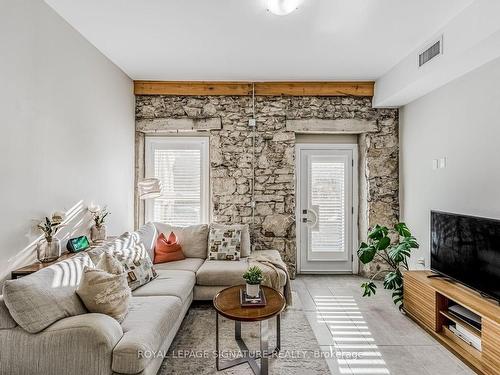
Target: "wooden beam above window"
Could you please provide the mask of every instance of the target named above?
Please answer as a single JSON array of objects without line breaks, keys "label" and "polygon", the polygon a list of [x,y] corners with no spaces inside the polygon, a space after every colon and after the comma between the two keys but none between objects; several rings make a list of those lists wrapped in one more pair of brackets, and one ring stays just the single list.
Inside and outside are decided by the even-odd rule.
[{"label": "wooden beam above window", "polygon": [[238,82],[213,82],[191,81],[134,81],[134,91],[135,95],[164,95],[187,96],[206,96],[210,95],[229,96],[247,96],[252,95],[253,85],[255,85],[255,94],[259,96],[373,96],[374,89],[374,81],[350,82]]}]

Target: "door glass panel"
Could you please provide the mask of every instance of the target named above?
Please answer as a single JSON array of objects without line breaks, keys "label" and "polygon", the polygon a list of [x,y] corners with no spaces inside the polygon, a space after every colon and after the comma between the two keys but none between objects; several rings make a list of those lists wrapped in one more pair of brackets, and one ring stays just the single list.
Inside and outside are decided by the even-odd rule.
[{"label": "door glass panel", "polygon": [[330,157],[315,156],[311,156],[310,167],[310,207],[316,207],[318,224],[313,228],[309,228],[310,252],[345,252],[345,231],[346,219],[345,188],[346,166],[344,161],[340,160],[335,160]]}]

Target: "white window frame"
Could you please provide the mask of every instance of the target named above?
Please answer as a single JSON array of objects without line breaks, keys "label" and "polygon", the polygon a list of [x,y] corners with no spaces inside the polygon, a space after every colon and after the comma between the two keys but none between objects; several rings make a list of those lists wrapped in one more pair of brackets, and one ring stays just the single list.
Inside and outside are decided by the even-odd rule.
[{"label": "white window frame", "polygon": [[[171,136],[145,136],[145,178],[154,177],[154,164],[153,157],[155,149],[199,149],[201,152],[200,190],[201,197],[200,212],[200,224],[208,224],[211,218],[209,212],[210,202],[209,179],[209,169],[210,165],[209,152],[209,137]],[[154,199],[148,199],[145,203],[145,222],[153,221]]]}]

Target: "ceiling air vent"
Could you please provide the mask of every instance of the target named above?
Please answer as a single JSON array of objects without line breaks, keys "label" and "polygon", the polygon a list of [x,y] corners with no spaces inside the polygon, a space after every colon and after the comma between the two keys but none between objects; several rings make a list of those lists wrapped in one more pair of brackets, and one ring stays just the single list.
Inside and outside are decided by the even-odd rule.
[{"label": "ceiling air vent", "polygon": [[423,66],[425,64],[434,58],[442,54],[442,42],[443,40],[442,35],[438,40],[432,43],[429,47],[422,51],[419,55],[419,67]]}]

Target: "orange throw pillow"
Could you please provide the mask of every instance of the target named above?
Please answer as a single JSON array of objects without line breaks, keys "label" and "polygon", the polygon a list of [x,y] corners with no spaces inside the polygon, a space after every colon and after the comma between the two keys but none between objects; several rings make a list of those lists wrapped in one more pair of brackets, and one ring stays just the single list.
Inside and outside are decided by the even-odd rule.
[{"label": "orange throw pillow", "polygon": [[162,232],[158,237],[155,247],[154,256],[154,264],[163,263],[181,260],[185,259],[181,246],[177,243],[177,239],[175,234],[172,231],[167,239]]}]

